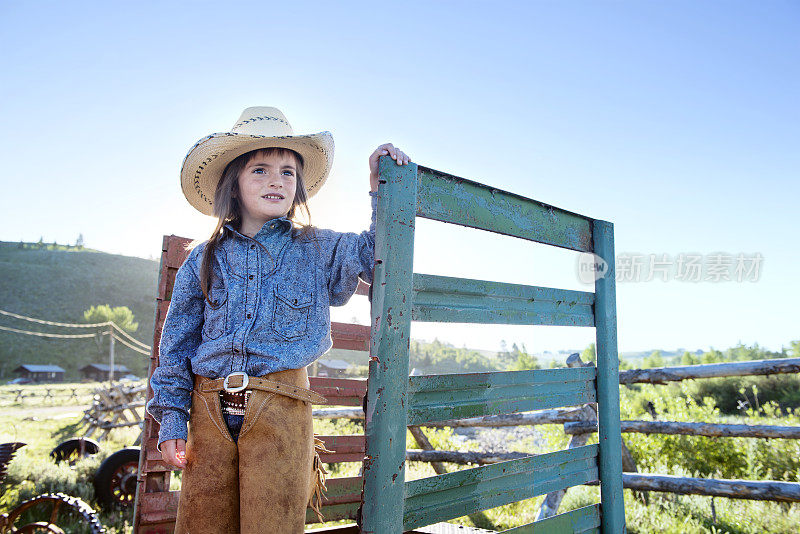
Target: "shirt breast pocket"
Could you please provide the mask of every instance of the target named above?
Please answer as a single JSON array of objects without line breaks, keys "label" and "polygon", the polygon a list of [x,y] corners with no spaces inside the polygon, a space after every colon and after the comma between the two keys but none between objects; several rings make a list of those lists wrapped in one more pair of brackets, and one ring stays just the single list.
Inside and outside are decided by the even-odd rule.
[{"label": "shirt breast pocket", "polygon": [[275,294],[272,327],[273,331],[282,339],[290,341],[303,337],[307,332],[309,316],[312,306],[313,295],[310,290],[300,288],[295,286],[287,290],[276,287]]},{"label": "shirt breast pocket", "polygon": [[228,319],[228,292],[222,280],[217,278],[213,283],[209,294],[210,304],[206,300],[203,333],[207,339],[217,339],[227,331]]}]

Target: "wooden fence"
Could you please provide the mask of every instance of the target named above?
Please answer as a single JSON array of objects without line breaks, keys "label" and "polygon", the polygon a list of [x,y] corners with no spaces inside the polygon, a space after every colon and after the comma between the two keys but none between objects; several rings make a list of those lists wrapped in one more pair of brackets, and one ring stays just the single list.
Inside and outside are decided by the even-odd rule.
[{"label": "wooden fence", "polygon": [[90,399],[93,394],[93,388],[89,386],[78,386],[74,387],[54,386],[45,388],[37,387],[27,387],[10,389],[6,389],[0,392],[0,403],[7,404],[25,403],[25,399],[34,399],[38,402],[58,402],[62,403],[74,400],[74,404],[80,404]]},{"label": "wooden fence", "polygon": [[[103,440],[115,428],[125,428],[142,425],[144,420],[138,409],[143,409],[145,405],[144,397],[147,388],[147,384],[132,384],[116,383],[110,387],[103,387],[95,389],[92,405],[85,411],[81,424],[88,426],[83,437],[90,437],[96,432],[100,432],[97,440]],[[133,444],[137,445],[141,443],[141,433]]]},{"label": "wooden fence", "polygon": [[[585,445],[590,435],[598,430],[597,415],[593,402],[578,406],[518,413],[432,422],[408,427],[420,448],[406,451],[406,460],[430,462],[437,473],[445,473],[442,461],[465,465],[483,465],[530,456],[522,452],[496,452],[435,450],[425,434],[423,427],[433,428],[534,426],[548,424],[562,424],[565,433],[571,436],[568,449]],[[784,502],[800,502],[800,483],[683,477],[661,474],[640,474],[623,441],[623,487],[640,492],[652,491]],[[620,384],[645,383],[657,384],[690,379],[794,373],[800,372],[800,358],[722,363],[621,371]],[[675,434],[721,438],[732,437],[800,439],[800,427],[768,425],[724,424],[701,422],[651,421],[623,421],[621,425],[622,433]],[[98,392],[102,400],[96,399],[93,413],[105,412],[105,419],[88,415],[84,419],[106,435],[111,429],[141,424],[141,419],[135,409],[143,407],[144,386],[124,391]],[[314,419],[364,419],[363,407],[313,408]],[[565,491],[547,494],[536,519],[551,517],[557,513]],[[566,360],[569,367],[593,365],[582,362],[576,353]],[[125,417],[126,410],[133,415],[129,418]],[[349,437],[343,436],[339,440],[346,441]]]},{"label": "wooden fence", "polygon": [[[444,472],[440,462],[450,462],[460,464],[489,464],[529,456],[521,452],[469,452],[434,450],[421,427],[502,427],[526,425],[563,424],[566,434],[571,436],[568,449],[585,445],[590,434],[597,431],[597,418],[593,403],[580,406],[492,416],[435,422],[408,427],[421,449],[406,452],[406,460],[431,462],[437,472]],[[656,474],[640,474],[623,441],[623,487],[640,492],[653,491],[784,502],[800,502],[800,483],[777,481],[753,481],[733,479],[709,479]],[[620,384],[645,383],[658,384],[689,379],[795,373],[800,372],[800,358],[721,363],[621,371]],[[724,424],[700,422],[655,421],[623,421],[621,425],[622,433],[675,434],[714,437],[738,437],[800,439],[800,427],[768,425]],[[364,415],[361,408],[325,408],[312,410],[315,418],[340,418],[363,419]],[[556,515],[565,491],[548,494],[542,504],[537,520]],[[576,353],[566,361],[569,367],[585,366]]]}]

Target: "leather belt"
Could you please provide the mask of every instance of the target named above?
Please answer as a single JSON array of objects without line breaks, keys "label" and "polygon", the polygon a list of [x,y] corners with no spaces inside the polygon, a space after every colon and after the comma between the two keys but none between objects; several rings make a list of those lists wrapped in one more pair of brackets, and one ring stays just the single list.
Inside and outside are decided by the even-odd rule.
[{"label": "leather belt", "polygon": [[328,400],[323,396],[309,389],[286,383],[258,377],[251,377],[242,372],[235,372],[224,378],[212,379],[208,379],[202,382],[199,387],[201,392],[206,392],[223,391],[233,393],[250,389],[256,389],[273,392],[281,394],[311,403],[322,404],[327,404]]}]

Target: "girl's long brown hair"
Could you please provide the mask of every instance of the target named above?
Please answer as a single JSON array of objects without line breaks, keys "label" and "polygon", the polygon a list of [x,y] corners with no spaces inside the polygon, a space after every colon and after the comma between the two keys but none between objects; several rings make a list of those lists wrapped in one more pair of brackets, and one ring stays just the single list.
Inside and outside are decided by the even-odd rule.
[{"label": "girl's long brown hair", "polygon": [[[238,198],[239,194],[238,179],[241,172],[253,157],[277,155],[281,156],[292,155],[296,162],[296,190],[292,205],[286,216],[294,223],[291,230],[291,239],[309,236],[315,238],[316,236],[307,204],[308,196],[303,177],[303,157],[293,150],[281,147],[269,147],[248,152],[237,157],[226,166],[216,188],[213,206],[213,214],[218,217],[218,222],[207,243],[203,255],[199,275],[201,288],[206,301],[213,306],[208,294],[212,283],[212,262],[217,246],[229,231],[223,227],[228,222],[239,232],[241,228],[242,214]],[[305,211],[309,224],[304,224],[296,218],[298,207]],[[298,225],[303,230],[299,231],[294,224]],[[194,242],[194,246],[200,243]]]}]

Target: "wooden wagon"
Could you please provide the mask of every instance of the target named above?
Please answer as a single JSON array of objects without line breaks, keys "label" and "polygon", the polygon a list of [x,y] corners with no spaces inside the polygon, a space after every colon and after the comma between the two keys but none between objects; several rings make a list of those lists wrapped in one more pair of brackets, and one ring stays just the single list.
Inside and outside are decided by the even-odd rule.
[{"label": "wooden wagon", "polygon": [[[448,520],[599,479],[601,502],[504,532],[598,532],[619,534],[625,532],[622,478],[616,327],[614,242],[612,224],[415,164],[398,166],[386,155],[380,160],[374,277],[371,289],[360,281],[357,293],[370,297],[372,326],[332,323],[333,347],[369,352],[368,380],[310,377],[311,388],[328,398],[331,405],[362,406],[365,412],[365,435],[321,436],[330,453],[322,456],[322,462],[362,462],[362,477],[329,478],[322,512],[327,520],[348,519],[356,523],[324,530],[328,532],[396,533],[431,531]],[[406,427],[430,422],[576,405],[597,401],[600,443],[451,472],[417,480],[406,480]],[[595,327],[596,331],[597,367],[478,373],[409,376],[409,336],[411,321]],[[595,273],[594,292],[588,292],[416,273],[412,272],[416,216],[451,223],[590,254],[588,265]],[[158,424],[147,414],[144,430],[135,508],[135,531],[144,534],[173,532],[179,492],[169,491],[171,468],[163,463],[156,447]],[[150,375],[158,364],[157,349],[175,275],[185,257],[186,238],[165,235],[160,270]],[[309,524],[317,519],[310,508],[306,517]]]}]

